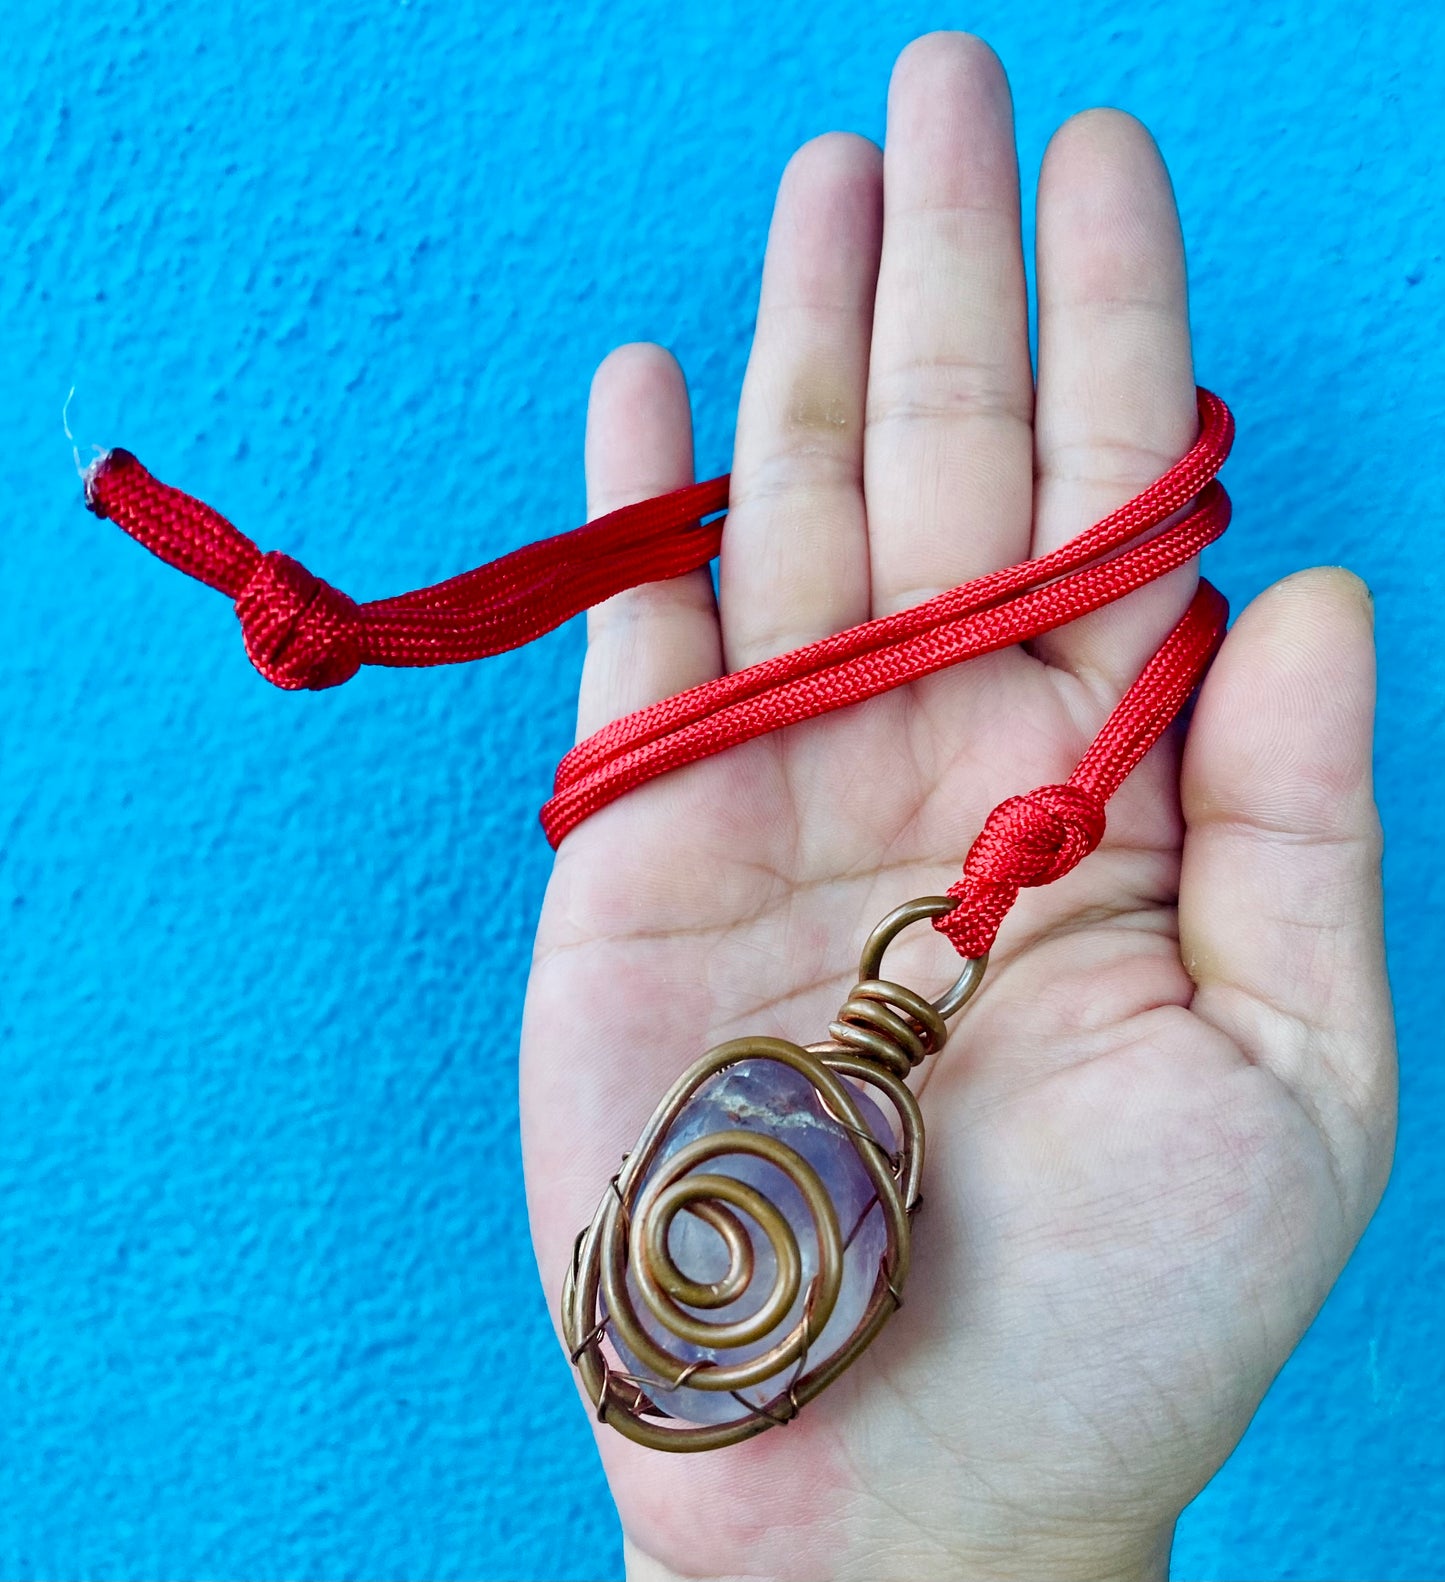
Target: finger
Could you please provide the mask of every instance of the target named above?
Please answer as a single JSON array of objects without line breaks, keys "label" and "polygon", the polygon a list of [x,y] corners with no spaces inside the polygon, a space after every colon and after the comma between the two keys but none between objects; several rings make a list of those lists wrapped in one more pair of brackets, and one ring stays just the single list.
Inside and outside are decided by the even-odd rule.
[{"label": "finger", "polygon": [[867,540],[862,490],[862,422],[881,229],[881,152],[866,139],[834,133],[806,145],[793,157],[780,185],[765,260],[755,338],[741,397],[720,572],[721,609],[727,665],[735,670],[866,619],[868,612]]},{"label": "finger", "polygon": [[1322,569],[1295,575],[1265,592],[1242,613],[1206,680],[1188,733],[1181,780],[1186,831],[1179,906],[1181,952],[1197,988],[1193,1006],[1289,1086],[1323,1128],[1367,1214],[1388,1169],[1395,1083],[1392,1022],[1383,955],[1379,831],[1371,778],[1374,666],[1372,616],[1364,584],[1342,569]]},{"label": "finger", "polygon": [[[588,647],[579,691],[578,734],[585,737],[620,716],[718,675],[722,661],[710,573],[704,568],[677,578],[651,583],[620,593],[588,612]],[[588,519],[693,482],[691,415],[685,380],[673,356],[659,346],[639,342],[617,348],[600,365],[593,381],[586,432]]]},{"label": "finger", "polygon": [[868,393],[865,469],[874,614],[890,613],[1027,554],[1032,502],[1031,373],[1011,100],[1003,69],[986,45],[969,35],[940,33],[916,41],[900,55],[890,86],[885,153],[885,220]]},{"label": "finger", "polygon": [[[1045,155],[1038,190],[1036,244],[1039,368],[1035,422],[1036,484],[1034,555],[1042,555],[1064,543],[1138,493],[1185,453],[1198,431],[1183,248],[1171,183],[1154,142],[1142,124],[1120,112],[1100,109],[1073,118],[1056,133]],[[1036,641],[1038,655],[1099,685],[1112,698],[1127,685],[1181,616],[1197,583],[1197,563]]]}]

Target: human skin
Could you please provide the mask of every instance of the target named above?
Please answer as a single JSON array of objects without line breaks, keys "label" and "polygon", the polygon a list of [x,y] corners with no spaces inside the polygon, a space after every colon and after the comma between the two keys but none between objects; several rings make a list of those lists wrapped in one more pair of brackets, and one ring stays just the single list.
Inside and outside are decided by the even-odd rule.
[{"label": "human skin", "polygon": [[[1371,779],[1373,648],[1370,596],[1349,572],[1324,568],[1285,579],[1240,613],[1183,729],[1159,744],[1111,802],[1104,844],[1061,882],[1025,893],[1002,929],[983,988],[916,1080],[929,1149],[906,1304],[865,1357],[787,1427],[705,1456],[666,1456],[597,1430],[634,1578],[1111,1578],[1164,1576],[1176,1516],[1221,1464],[1331,1287],[1380,1198],[1392,1158],[1396,1086]],[[937,33],[902,53],[889,89],[886,149],[837,133],[805,145],[784,174],[767,249],[756,336],[741,399],[717,604],[705,572],[621,594],[590,614],[578,734],[652,701],[1061,544],[1144,486],[1184,453],[1197,431],[1183,255],[1171,184],[1148,132],[1123,113],[1090,110],[1059,128],[1037,186],[1038,377],[1031,375],[1011,106],[1001,65],[978,39]],[[575,1236],[663,1090],[705,1048],[745,1032],[817,1040],[850,987],[862,937],[896,903],[945,888],[989,808],[1007,796],[1065,778],[1110,708],[1185,608],[1198,575],[1191,566],[1072,626],[664,776],[593,816],[562,843],[540,922],[523,1035],[522,1104],[529,1205],[539,1268],[554,1312]],[[592,515],[692,480],[690,413],[681,371],[661,348],[634,344],[611,354],[595,379],[586,438]],[[889,951],[889,976],[935,994],[957,969],[943,941],[921,927]]]}]

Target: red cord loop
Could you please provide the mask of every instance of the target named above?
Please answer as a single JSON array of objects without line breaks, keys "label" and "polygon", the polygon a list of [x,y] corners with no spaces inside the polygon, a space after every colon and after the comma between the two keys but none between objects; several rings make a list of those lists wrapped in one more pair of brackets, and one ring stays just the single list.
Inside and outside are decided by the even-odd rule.
[{"label": "red cord loop", "polygon": [[256,569],[234,602],[248,656],[264,678],[285,690],[320,690],[344,683],[358,671],[363,660],[362,634],[357,603],[284,553],[273,551],[261,556]]},{"label": "red cord loop", "polygon": [[983,955],[991,948],[999,927],[1022,888],[1049,884],[1065,875],[1102,842],[1106,822],[1104,805],[1093,792],[1068,784],[1042,786],[1026,794],[1011,797],[993,809],[966,856],[962,878],[946,892],[960,903],[956,910],[935,920],[934,926],[966,957]]},{"label": "red cord loop", "polygon": [[[1230,502],[1215,476],[1231,448],[1234,421],[1221,399],[1199,389],[1200,435],[1185,456],[1149,487],[1068,543],[1033,560],[997,570],[924,602],[697,686],[614,722],[565,755],[541,821],[554,847],[575,826],[637,785],[772,731],[859,702],[976,656],[1020,644],[1096,610],[1191,562],[1229,524]],[[326,688],[350,679],[361,665],[424,666],[472,660],[522,645],[619,591],[704,567],[719,551],[730,479],[722,476],[611,512],[570,533],[539,541],[472,571],[398,597],[358,604],[283,553],[265,553],[213,508],[154,478],[128,451],[103,454],[85,476],[86,503],[165,561],[233,599],[250,658],[263,677],[288,690]],[[1227,605],[1203,580],[1183,617],[1110,715],[1066,784],[1046,786],[995,808],[967,854],[962,879],[949,892],[960,905],[933,923],[965,957],[986,954],[1020,889],[1059,879],[1099,844],[1104,832],[1104,804],[1176,717],[1206,669],[1226,627]]]}]

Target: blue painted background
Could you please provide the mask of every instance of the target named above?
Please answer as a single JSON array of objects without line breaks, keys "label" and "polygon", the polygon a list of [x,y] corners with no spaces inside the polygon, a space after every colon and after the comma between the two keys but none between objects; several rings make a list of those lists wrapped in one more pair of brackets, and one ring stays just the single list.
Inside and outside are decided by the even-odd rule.
[{"label": "blue painted background", "polygon": [[1236,526],[1211,566],[1237,603],[1302,562],[1347,561],[1375,588],[1384,660],[1380,760],[1406,1103],[1396,1179],[1360,1254],[1233,1459],[1181,1523],[1175,1574],[1200,1578],[1445,1577],[1441,925],[1440,761],[1445,748],[1441,182],[1443,9],[1436,4],[941,3],[906,0],[571,0],[571,4],[451,0],[7,0],[0,70],[0,419],[5,490],[0,584],[0,1575],[34,1577],[600,1578],[621,1575],[616,1525],[534,1281],[519,1175],[513,1059],[528,944],[549,862],[532,817],[568,737],[579,630],[470,670],[366,674],[337,693],[283,697],[250,672],[226,607],[84,513],[60,417],[68,389],[81,443],[120,443],[362,598],[421,584],[581,519],[584,392],[594,363],[618,340],[651,337],[675,347],[694,381],[702,470],[725,468],[773,185],[795,144],[833,126],[880,135],[887,68],[909,37],[942,24],[982,31],[1003,54],[1015,86],[1026,180],[1054,123],[1088,103],[1119,103],[1151,123],[1174,170],[1190,246],[1200,375],[1237,409]]}]

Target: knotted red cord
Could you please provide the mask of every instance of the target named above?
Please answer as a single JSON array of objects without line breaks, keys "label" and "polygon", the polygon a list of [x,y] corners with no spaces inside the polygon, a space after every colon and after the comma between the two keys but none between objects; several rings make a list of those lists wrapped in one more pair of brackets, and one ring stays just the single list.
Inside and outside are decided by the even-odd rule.
[{"label": "knotted red cord", "polygon": [[[541,821],[553,846],[588,815],[653,777],[776,729],[865,699],[969,658],[1026,641],[1117,599],[1188,562],[1227,528],[1230,506],[1215,476],[1231,448],[1234,423],[1222,400],[1199,389],[1200,435],[1188,453],[1149,488],[1057,551],[975,579],[923,603],[688,690],[610,724],[564,756]],[[629,506],[447,581],[390,599],[358,604],[283,553],[266,553],[208,505],[156,480],[129,452],[117,448],[100,457],[85,475],[86,503],[167,562],[232,598],[254,667],[279,687],[321,689],[349,679],[362,664],[421,666],[473,660],[524,644],[621,590],[702,567],[718,553],[728,492],[726,475]],[[990,814],[950,892],[961,905],[934,923],[965,957],[985,954],[1021,887],[1052,883],[1097,846],[1104,831],[1104,803],[1182,709],[1222,636],[1228,609],[1218,592],[1203,581],[1186,614],[1115,709],[1068,782],[1009,799]]]}]

